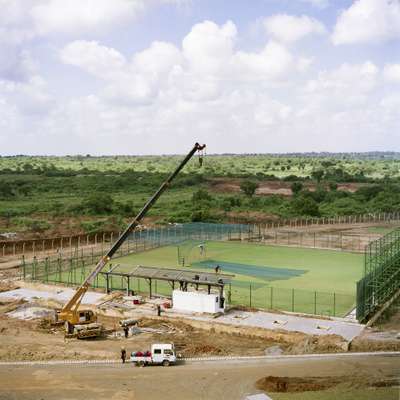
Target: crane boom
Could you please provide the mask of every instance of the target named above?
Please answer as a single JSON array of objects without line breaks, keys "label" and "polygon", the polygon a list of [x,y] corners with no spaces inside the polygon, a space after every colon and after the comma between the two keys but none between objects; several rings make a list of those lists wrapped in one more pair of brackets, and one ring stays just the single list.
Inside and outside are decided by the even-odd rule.
[{"label": "crane boom", "polygon": [[159,188],[147,202],[134,219],[127,227],[108,251],[99,261],[94,268],[68,302],[64,306],[61,311],[59,318],[67,321],[70,311],[76,311],[90,285],[94,280],[98,274],[105,266],[133,230],[140,222],[173,180],[183,168],[196,152],[204,149],[206,145],[200,145],[199,143],[195,143],[195,145],[174,171],[162,184]]}]

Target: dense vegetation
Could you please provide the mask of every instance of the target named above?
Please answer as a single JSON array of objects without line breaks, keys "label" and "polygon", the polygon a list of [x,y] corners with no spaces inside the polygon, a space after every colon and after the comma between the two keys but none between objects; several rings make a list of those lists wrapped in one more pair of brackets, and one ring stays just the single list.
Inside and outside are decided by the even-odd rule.
[{"label": "dense vegetation", "polygon": [[[176,180],[172,188],[163,196],[150,213],[153,222],[221,221],[256,218],[265,220],[278,217],[323,216],[346,215],[373,212],[387,212],[400,210],[400,161],[396,154],[379,154],[361,156],[344,154],[334,156],[300,155],[287,156],[259,155],[241,155],[207,156],[203,167],[199,169],[197,160],[192,160],[185,170]],[[0,157],[0,206],[1,230],[42,232],[59,226],[62,219],[64,228],[89,232],[106,229],[117,229],[124,224],[124,219],[133,215],[175,167],[182,156],[138,156],[92,157],[88,155],[69,157],[32,157],[26,156]],[[256,190],[269,182],[291,189],[292,196],[282,196],[278,194],[260,195]],[[219,183],[235,182],[238,190],[224,189],[215,189]],[[345,182],[353,184],[352,191],[341,190],[340,185]]]}]

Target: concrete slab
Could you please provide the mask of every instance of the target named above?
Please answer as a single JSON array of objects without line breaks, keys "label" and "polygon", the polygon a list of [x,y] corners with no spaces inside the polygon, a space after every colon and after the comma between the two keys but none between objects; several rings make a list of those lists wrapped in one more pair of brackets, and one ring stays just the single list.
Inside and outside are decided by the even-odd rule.
[{"label": "concrete slab", "polygon": [[[53,291],[36,290],[32,289],[24,288],[20,288],[14,290],[2,292],[0,294],[0,298],[11,298],[16,300],[23,299],[29,301],[36,298],[49,299],[53,299],[60,302],[64,303],[68,301],[74,294],[75,290],[68,288],[58,288]],[[88,291],[85,295],[83,299],[82,304],[98,304],[105,294],[94,292],[90,292]]]},{"label": "concrete slab", "polygon": [[277,314],[259,311],[253,312],[239,311],[235,310],[217,318],[212,318],[200,316],[186,316],[186,318],[190,318],[202,320],[208,320],[231,325],[248,326],[257,327],[274,330],[296,331],[312,335],[320,335],[335,334],[343,337],[346,341],[350,341],[361,333],[364,328],[361,324],[338,320],[331,320],[312,318],[283,314]]}]

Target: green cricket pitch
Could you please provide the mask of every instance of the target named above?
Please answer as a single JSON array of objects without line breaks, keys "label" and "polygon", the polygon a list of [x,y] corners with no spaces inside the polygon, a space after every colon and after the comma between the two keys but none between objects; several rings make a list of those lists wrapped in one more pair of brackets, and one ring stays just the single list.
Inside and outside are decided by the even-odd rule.
[{"label": "green cricket pitch", "polygon": [[[200,254],[199,241],[186,244],[186,266],[182,267],[178,261],[178,249],[176,245],[163,247],[119,258],[113,261],[121,264],[121,269],[130,270],[136,265],[179,268],[210,271],[218,264],[221,268],[221,272],[235,275],[231,289],[232,303],[299,312],[339,315],[345,315],[355,303],[356,281],[362,277],[364,259],[362,254],[316,249],[275,246],[236,242],[204,241],[205,254]],[[168,290],[167,284],[159,282],[159,293]]]}]

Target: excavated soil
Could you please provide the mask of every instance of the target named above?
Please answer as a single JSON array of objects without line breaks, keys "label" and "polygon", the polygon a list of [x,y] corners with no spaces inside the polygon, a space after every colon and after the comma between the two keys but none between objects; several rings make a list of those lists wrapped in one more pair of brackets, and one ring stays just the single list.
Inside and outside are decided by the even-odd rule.
[{"label": "excavated soil", "polygon": [[[92,340],[65,339],[63,328],[54,326],[48,318],[24,320],[10,317],[10,312],[19,315],[24,314],[18,311],[27,311],[29,318],[35,317],[35,310],[45,308],[54,309],[59,305],[54,302],[39,300],[29,303],[14,300],[0,303],[0,360],[7,361],[33,360],[72,359],[114,359],[119,357],[121,346],[125,347],[128,353],[132,351],[149,349],[152,343],[171,342],[175,344],[178,353],[184,357],[206,356],[245,355],[253,356],[266,354],[273,348],[284,354],[304,354],[316,352],[342,352],[344,343],[342,338],[334,335],[320,336],[309,336],[298,332],[270,331],[261,328],[239,327],[200,321],[152,317],[139,319],[137,334],[125,339],[118,323],[120,318],[99,315],[99,322],[103,324],[107,333],[106,337]],[[33,313],[28,313],[31,306]]]},{"label": "excavated soil", "polygon": [[400,383],[400,378],[393,377],[382,379],[370,379],[370,377],[360,376],[347,376],[333,377],[309,377],[305,378],[295,377],[268,376],[258,380],[255,385],[260,390],[267,392],[297,392],[318,391],[327,390],[339,386],[347,386],[352,388],[363,387],[367,386],[372,388],[391,387],[397,387]]}]

